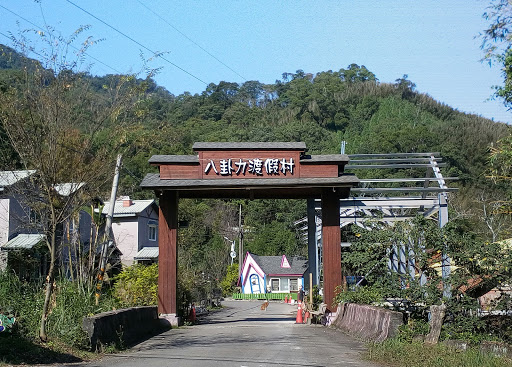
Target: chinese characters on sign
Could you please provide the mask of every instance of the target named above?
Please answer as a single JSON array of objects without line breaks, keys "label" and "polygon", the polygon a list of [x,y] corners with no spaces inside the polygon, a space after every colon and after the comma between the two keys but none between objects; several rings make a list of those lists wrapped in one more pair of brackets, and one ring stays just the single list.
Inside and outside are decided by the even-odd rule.
[{"label": "chinese characters on sign", "polygon": [[261,176],[265,174],[270,175],[278,175],[281,173],[285,175],[288,173],[293,174],[295,164],[292,157],[288,161],[284,158],[280,160],[276,158],[271,158],[264,160],[258,158],[245,160],[239,159],[238,161],[230,159],[222,159],[219,161],[218,168],[214,160],[209,159],[204,171],[206,175],[211,171],[218,175],[229,176],[234,174],[241,175],[251,174],[257,176]]}]

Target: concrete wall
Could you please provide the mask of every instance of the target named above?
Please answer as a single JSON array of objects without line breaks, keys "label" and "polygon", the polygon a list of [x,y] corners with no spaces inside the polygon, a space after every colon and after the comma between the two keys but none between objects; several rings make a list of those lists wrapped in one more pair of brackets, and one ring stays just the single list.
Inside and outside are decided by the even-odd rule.
[{"label": "concrete wall", "polygon": [[148,306],[144,307],[135,307],[102,313],[89,317],[83,318],[82,329],[87,333],[92,351],[101,350],[103,346],[113,344],[126,346],[142,340],[149,335],[154,334],[162,330],[162,326],[158,316],[157,306]]},{"label": "concrete wall", "polygon": [[332,325],[350,333],[360,338],[379,342],[395,336],[398,332],[399,326],[403,324],[403,317],[402,313],[367,305],[361,305],[349,303],[341,303],[338,306],[336,319],[332,321]]}]

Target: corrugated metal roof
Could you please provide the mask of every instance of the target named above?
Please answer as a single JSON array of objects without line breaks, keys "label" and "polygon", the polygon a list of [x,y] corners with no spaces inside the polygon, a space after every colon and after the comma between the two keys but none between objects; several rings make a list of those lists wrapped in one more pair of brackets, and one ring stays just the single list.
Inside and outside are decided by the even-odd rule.
[{"label": "corrugated metal roof", "polygon": [[11,185],[27,177],[28,177],[36,172],[35,170],[23,170],[21,171],[0,171],[0,187],[10,186]]},{"label": "corrugated metal roof", "polygon": [[192,148],[194,151],[199,150],[265,150],[269,149],[280,150],[295,150],[306,151],[306,144],[303,142],[195,142]]},{"label": "corrugated metal roof", "polygon": [[1,247],[2,249],[11,250],[27,249],[31,249],[40,242],[45,240],[45,234],[20,234],[15,237],[2,246]]},{"label": "corrugated metal roof", "polygon": [[134,258],[136,260],[155,259],[158,258],[159,254],[159,248],[157,247],[143,247],[136,255]]},{"label": "corrugated metal roof", "polygon": [[[114,210],[114,218],[116,215],[123,216],[130,216],[127,214],[137,214],[143,211],[149,206],[154,203],[154,200],[132,200],[132,204],[130,206],[126,207],[123,206],[123,200],[116,200]],[[102,213],[107,214],[109,210],[110,206],[110,202],[105,202]]]}]

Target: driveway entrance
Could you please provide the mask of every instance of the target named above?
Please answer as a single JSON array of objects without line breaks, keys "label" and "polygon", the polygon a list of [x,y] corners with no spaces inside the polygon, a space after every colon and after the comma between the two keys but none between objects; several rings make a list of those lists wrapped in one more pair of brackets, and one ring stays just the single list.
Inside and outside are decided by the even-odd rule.
[{"label": "driveway entrance", "polygon": [[152,338],[138,345],[129,352],[110,356],[101,361],[87,365],[101,367],[169,366],[192,367],[236,367],[288,366],[307,367],[334,366],[376,367],[362,358],[364,351],[364,344],[354,340],[342,332],[322,326],[295,324],[297,306],[271,301],[266,311],[261,310],[261,302],[253,301],[223,301],[224,309],[209,315],[201,320],[199,325],[174,329]]}]

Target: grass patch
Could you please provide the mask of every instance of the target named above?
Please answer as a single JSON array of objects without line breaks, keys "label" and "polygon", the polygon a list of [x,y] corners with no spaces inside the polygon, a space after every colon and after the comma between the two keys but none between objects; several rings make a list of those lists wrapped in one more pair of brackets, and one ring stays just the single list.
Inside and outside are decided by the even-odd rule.
[{"label": "grass patch", "polygon": [[99,357],[96,354],[73,348],[61,343],[51,342],[44,344],[34,340],[30,340],[15,334],[2,334],[0,337],[0,366],[24,364],[42,364],[65,363],[69,363],[86,361]]},{"label": "grass patch", "polygon": [[371,360],[387,366],[404,367],[437,367],[441,366],[460,367],[512,367],[512,360],[502,357],[498,357],[488,354],[484,354],[477,350],[472,348],[465,351],[460,351],[441,344],[435,345],[428,345],[418,342],[409,343],[391,339],[381,343],[375,343],[368,346],[367,358]]}]

